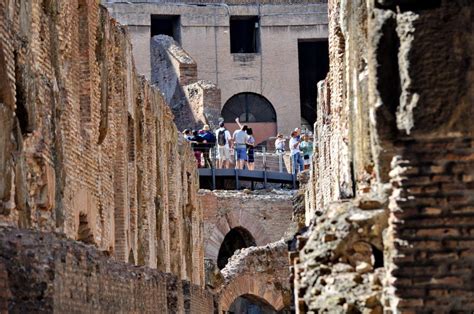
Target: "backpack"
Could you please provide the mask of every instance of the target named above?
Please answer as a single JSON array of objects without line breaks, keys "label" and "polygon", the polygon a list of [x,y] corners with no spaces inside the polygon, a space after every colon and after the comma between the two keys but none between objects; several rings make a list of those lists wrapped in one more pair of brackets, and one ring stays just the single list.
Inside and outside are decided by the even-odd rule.
[{"label": "backpack", "polygon": [[217,141],[219,146],[225,146],[227,142],[226,137],[226,135],[227,129],[223,128],[225,129],[218,132],[218,137]]}]

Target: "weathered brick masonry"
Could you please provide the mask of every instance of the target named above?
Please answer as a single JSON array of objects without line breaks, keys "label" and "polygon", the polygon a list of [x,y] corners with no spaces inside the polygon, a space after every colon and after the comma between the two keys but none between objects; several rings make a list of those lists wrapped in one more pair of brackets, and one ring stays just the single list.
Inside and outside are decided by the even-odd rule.
[{"label": "weathered brick masonry", "polygon": [[255,240],[256,246],[263,246],[267,244],[281,240],[285,236],[285,232],[291,229],[292,223],[291,219],[293,210],[290,193],[280,192],[259,192],[247,193],[235,191],[217,191],[201,190],[200,194],[202,202],[204,220],[205,258],[217,263],[218,253],[224,238],[231,229],[239,227],[248,230]]},{"label": "weathered brick masonry", "polygon": [[[291,294],[288,269],[287,245],[284,239],[297,229],[296,225],[291,221],[293,209],[292,204],[292,193],[288,191],[216,191],[200,190],[204,217],[205,256],[206,260],[206,283],[212,290],[216,297],[217,306],[219,311],[238,311],[231,307],[239,302],[237,298],[251,295],[272,306],[275,310],[280,312],[289,311],[291,304]],[[228,236],[234,231],[242,228],[254,241],[253,246],[234,250],[223,268],[219,271],[218,267],[222,262],[221,252],[226,250],[229,241],[238,243],[238,239],[229,240]]]},{"label": "weathered brick masonry", "polygon": [[[145,267],[138,267],[128,264],[109,260],[109,255],[98,251],[92,247],[59,237],[54,234],[3,228],[0,232],[0,246],[2,253],[0,260],[0,269],[8,273],[9,277],[1,277],[4,287],[0,296],[0,306],[5,310],[16,313],[37,312],[63,312],[88,313],[94,312],[109,313],[142,312],[167,313],[212,313],[214,307],[212,294],[196,285],[178,280],[175,276]],[[191,311],[184,311],[188,303]]]},{"label": "weathered brick masonry", "polygon": [[[107,10],[91,0],[64,1],[49,0],[45,1],[0,1],[0,8],[0,216],[2,226],[63,234],[69,239],[85,242],[108,254],[125,270],[130,268],[117,262],[122,262],[149,267],[173,274],[179,286],[184,279],[196,285],[204,285],[202,213],[197,193],[198,183],[194,157],[188,145],[181,142],[171,111],[158,90],[151,87],[145,79],[136,75],[131,47],[126,30],[109,17]],[[67,285],[83,280],[83,276],[98,276],[99,288],[107,287],[103,293],[118,291],[114,297],[125,302],[144,302],[120,283],[120,279],[111,275],[103,285],[100,278],[108,269],[91,270],[88,274],[74,273],[64,261],[54,268],[53,274],[65,274]],[[206,293],[198,293],[192,288],[191,307],[207,306],[209,299]],[[68,305],[75,300],[58,294],[54,291],[54,306]],[[161,284],[145,283],[141,289],[162,295]],[[11,288],[16,282],[11,268],[6,271]],[[59,254],[70,254],[61,245],[51,258],[56,259]],[[142,304],[128,309],[139,311],[149,309],[150,304]],[[93,267],[91,262],[82,261],[84,268]],[[0,266],[0,278],[5,278],[4,266]],[[23,254],[20,237],[17,254]],[[0,251],[2,261],[11,258]],[[76,250],[72,241],[67,243],[71,250]],[[51,239],[52,246],[60,240]]]},{"label": "weathered brick masonry", "polygon": [[[331,0],[329,4],[330,73],[325,81],[319,84],[318,120],[316,124],[319,145],[306,195],[306,224],[312,224],[311,231],[301,237],[299,243],[300,253],[294,257],[297,311],[320,311],[330,308],[346,311],[381,312],[381,304],[387,312],[470,312],[474,311],[472,276],[472,237],[474,193],[473,179],[474,167],[473,155],[474,81],[474,4],[470,1],[384,1],[380,0],[354,1]],[[384,209],[387,217],[374,224],[375,229],[389,227],[382,232],[384,256],[380,257],[380,239],[374,242],[373,232],[361,228],[358,237],[366,244],[354,243],[352,235],[343,233],[354,227],[354,223],[340,220],[344,212],[351,213],[369,209],[369,216]],[[351,256],[372,256],[363,263],[351,263]],[[337,279],[354,277],[357,283],[349,289],[346,282]]]},{"label": "weathered brick masonry", "polygon": [[283,240],[262,246],[245,248],[233,255],[229,261],[228,265],[222,270],[223,280],[222,284],[214,288],[218,302],[218,307],[219,311],[229,311],[233,302],[240,296],[249,295],[255,296],[264,300],[274,308],[277,312],[288,313],[291,306],[291,292],[289,282],[287,251],[287,245]]}]

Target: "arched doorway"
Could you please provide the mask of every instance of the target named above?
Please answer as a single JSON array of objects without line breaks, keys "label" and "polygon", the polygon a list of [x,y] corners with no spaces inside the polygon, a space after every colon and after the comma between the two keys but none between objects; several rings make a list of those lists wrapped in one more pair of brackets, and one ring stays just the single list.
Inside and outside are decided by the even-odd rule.
[{"label": "arched doorway", "polygon": [[257,296],[250,294],[246,294],[240,296],[234,300],[230,307],[228,312],[229,314],[234,313],[239,313],[260,314],[274,314],[278,313],[273,306],[269,304],[266,300]]},{"label": "arched doorway", "polygon": [[276,112],[272,104],[263,96],[259,94],[248,92],[243,92],[235,95],[228,99],[224,105],[222,111],[222,116],[227,128],[232,131],[238,128],[237,124],[235,122],[235,118],[239,117],[241,123],[249,125],[253,130],[257,143],[259,143],[267,139],[268,137],[275,136],[277,131],[277,119]]},{"label": "arched doorway", "polygon": [[237,227],[230,230],[225,236],[218,253],[217,264],[219,269],[223,269],[227,263],[229,258],[233,255],[236,250],[256,245],[256,241],[250,232],[244,228],[240,227]]}]

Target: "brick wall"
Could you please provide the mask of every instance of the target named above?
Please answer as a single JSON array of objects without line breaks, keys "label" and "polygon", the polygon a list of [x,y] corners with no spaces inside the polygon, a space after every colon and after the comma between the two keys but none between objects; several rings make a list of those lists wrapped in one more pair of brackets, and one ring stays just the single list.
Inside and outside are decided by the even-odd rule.
[{"label": "brick wall", "polygon": [[291,303],[291,294],[289,281],[288,262],[287,253],[288,255],[287,244],[283,241],[279,241],[263,246],[246,248],[242,249],[230,259],[228,265],[222,270],[223,280],[222,284],[214,287],[213,291],[216,295],[219,311],[229,311],[232,304],[238,297],[245,295],[252,295],[261,299],[272,306],[276,311],[285,313],[289,310]]},{"label": "brick wall", "polygon": [[[473,3],[464,1],[434,1],[423,3],[416,1],[348,1],[330,0],[329,7],[330,73],[324,82],[319,84],[318,120],[316,126],[319,144],[306,194],[306,223],[312,227],[302,238],[296,260],[314,260],[312,247],[321,248],[321,242],[334,241],[332,237],[316,241],[321,220],[335,219],[331,208],[339,208],[349,213],[353,210],[385,210],[389,218],[374,224],[373,228],[382,230],[383,240],[377,247],[384,250],[383,269],[370,271],[372,278],[383,277],[383,292],[376,297],[387,312],[471,312],[473,288],[471,282],[472,251],[470,247],[471,229],[473,155],[474,84],[473,47]],[[299,304],[299,310],[323,310],[325,305],[317,300],[329,301],[317,287],[324,276],[316,274],[313,268],[301,263],[303,278],[296,284],[305,285],[304,304]],[[344,298],[345,308],[354,306],[360,311],[380,306],[368,300],[350,303],[351,291],[362,290],[364,283],[358,283],[357,289],[345,290],[344,285],[336,281],[326,288]],[[350,223],[341,222],[341,228],[346,231]],[[330,255],[339,253],[339,249],[330,249]],[[337,265],[331,263],[331,271],[337,270]],[[343,239],[344,246],[350,244],[349,239]]]},{"label": "brick wall", "polygon": [[3,79],[0,88],[0,119],[2,123],[0,134],[0,222],[11,226],[64,233],[67,237],[96,245],[99,249],[107,251],[117,260],[173,272],[200,285],[203,279],[201,212],[196,192],[198,184],[194,158],[187,144],[182,144],[171,113],[159,90],[152,88],[146,80],[136,74],[131,46],[126,30],[109,17],[107,10],[92,0],[69,1],[11,1],[0,3],[0,75]]},{"label": "brick wall", "polygon": [[280,193],[276,192],[254,192],[250,194],[236,191],[214,191],[200,190],[204,219],[205,258],[217,261],[218,253],[225,236],[233,228],[242,227],[249,231],[255,240],[257,246],[262,246],[279,240],[284,237],[286,231],[291,229],[292,223],[291,219],[293,210],[291,194]]},{"label": "brick wall", "polygon": [[10,299],[11,295],[9,287],[8,273],[3,263],[0,263],[0,312],[3,313],[7,313],[8,311],[8,300]]},{"label": "brick wall", "polygon": [[214,296],[211,292],[203,290],[198,287],[187,282],[183,282],[184,306],[184,312],[192,314],[195,313],[214,313]]},{"label": "brick wall", "polygon": [[352,154],[349,143],[350,131],[349,123],[351,114],[350,110],[352,99],[349,98],[352,86],[346,89],[345,83],[353,80],[353,74],[349,73],[345,77],[345,67],[349,59],[345,59],[345,51],[350,48],[354,55],[359,52],[360,47],[346,47],[346,40],[339,22],[342,14],[342,8],[334,3],[338,1],[329,1],[329,39],[330,71],[326,79],[318,84],[318,91],[317,120],[315,124],[315,139],[317,146],[313,159],[312,184],[309,185],[308,196],[308,210],[306,214],[307,224],[314,215],[314,211],[322,209],[331,202],[341,199],[353,197],[353,186],[351,170]]},{"label": "brick wall", "polygon": [[[145,267],[138,267],[124,263],[111,261],[107,254],[93,247],[59,237],[51,233],[1,228],[0,233],[0,276],[1,282],[0,304],[2,311],[21,312],[72,312],[76,313],[93,312],[111,313],[124,312],[141,312],[184,313],[186,298],[191,299],[191,303],[201,304],[200,311],[191,313],[213,313],[213,295],[209,292],[203,291],[201,287],[180,280],[174,275],[165,273]],[[190,291],[183,291],[182,286],[188,286]]]},{"label": "brick wall", "polygon": [[395,279],[394,285],[396,289],[392,306],[404,311],[466,311],[474,309],[473,297],[474,291],[472,284],[472,240],[474,220],[472,213],[474,209],[474,143],[472,138],[455,138],[433,139],[408,141],[403,143],[403,154],[393,162],[392,179],[394,190],[391,199],[391,226],[390,230],[394,244],[392,254],[392,275]]}]

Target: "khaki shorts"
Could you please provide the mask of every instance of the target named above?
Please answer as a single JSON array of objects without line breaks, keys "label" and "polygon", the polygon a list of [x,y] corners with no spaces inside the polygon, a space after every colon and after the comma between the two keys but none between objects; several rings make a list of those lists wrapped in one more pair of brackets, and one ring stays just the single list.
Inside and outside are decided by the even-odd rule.
[{"label": "khaki shorts", "polygon": [[230,149],[228,147],[224,146],[218,146],[218,158],[221,160],[230,160]]}]

